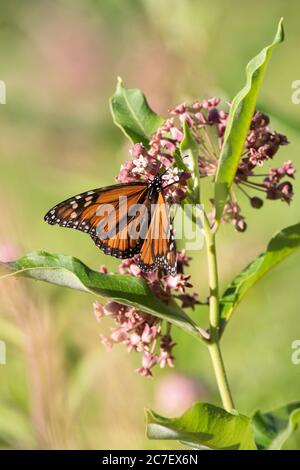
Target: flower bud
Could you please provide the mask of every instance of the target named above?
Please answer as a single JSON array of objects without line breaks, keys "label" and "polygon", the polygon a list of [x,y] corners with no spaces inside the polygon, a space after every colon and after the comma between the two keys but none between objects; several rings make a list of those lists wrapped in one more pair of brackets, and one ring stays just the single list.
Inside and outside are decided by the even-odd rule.
[{"label": "flower bud", "polygon": [[238,218],[235,222],[235,227],[238,232],[245,232],[246,228],[247,230],[247,225],[244,219],[242,218]]},{"label": "flower bud", "polygon": [[250,197],[250,202],[252,207],[258,209],[260,209],[263,205],[263,200],[261,198],[257,197],[252,197],[251,199]]},{"label": "flower bud", "polygon": [[219,112],[217,108],[211,108],[209,111],[208,115],[208,119],[209,123],[215,124],[214,123],[220,123]]}]

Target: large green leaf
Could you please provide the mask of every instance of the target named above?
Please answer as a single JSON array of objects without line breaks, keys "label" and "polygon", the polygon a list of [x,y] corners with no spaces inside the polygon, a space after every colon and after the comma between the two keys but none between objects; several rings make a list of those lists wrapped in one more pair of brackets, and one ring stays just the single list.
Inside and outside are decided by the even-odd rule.
[{"label": "large green leaf", "polygon": [[138,89],[125,89],[121,80],[119,77],[115,93],[110,100],[110,107],[114,122],[133,143],[143,143],[147,148],[151,136],[164,121],[163,118],[159,117],[150,107],[143,93]]},{"label": "large green leaf", "polygon": [[284,40],[283,20],[281,19],[279,23],[277,31],[272,44],[266,47],[256,56],[249,62],[246,68],[246,84],[235,97],[232,102],[222,148],[216,177],[215,188],[215,198],[217,206],[217,219],[220,219],[229,191],[234,179],[240,159],[253,114],[255,110],[256,102],[262,83],[265,71],[273,50],[275,46]]},{"label": "large green leaf", "polygon": [[23,275],[35,279],[44,281],[61,286],[75,289],[91,293],[103,297],[107,297],[115,300],[127,305],[133,306],[145,312],[166,320],[180,327],[199,338],[196,325],[188,315],[175,304],[172,307],[164,303],[157,298],[150,289],[144,280],[129,275],[105,274],[99,272],[91,269],[79,260],[73,257],[57,254],[52,254],[45,252],[33,252],[11,263],[0,263],[0,271],[4,271],[3,277],[11,275]]},{"label": "large green leaf", "polygon": [[192,407],[187,410],[180,418],[165,418],[149,410],[146,411],[147,427],[147,435],[150,439],[171,440],[178,440],[196,448],[202,446],[212,449],[221,450],[256,450],[253,430],[251,424],[251,419],[243,415],[235,414],[230,414],[223,409],[207,403],[195,403]]},{"label": "large green leaf", "polygon": [[235,309],[245,295],[251,287],[274,267],[295,251],[300,248],[300,223],[284,229],[274,236],[269,243],[265,252],[263,253],[251,263],[236,277],[232,281],[225,291],[220,302],[220,310],[222,319],[225,324],[229,321]]},{"label": "large green leaf", "polygon": [[263,413],[259,411],[254,414],[252,422],[255,434],[255,438],[257,445],[260,450],[266,449],[273,450],[280,450],[289,437],[300,427],[300,402],[294,402],[267,413]]}]

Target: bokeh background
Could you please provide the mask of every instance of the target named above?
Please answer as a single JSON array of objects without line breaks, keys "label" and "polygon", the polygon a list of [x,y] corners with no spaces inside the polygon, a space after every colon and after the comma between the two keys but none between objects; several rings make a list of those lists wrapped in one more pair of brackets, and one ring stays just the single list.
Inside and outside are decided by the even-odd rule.
[{"label": "bokeh background", "polygon": [[[122,162],[128,158],[128,143],[112,122],[107,101],[114,91],[117,76],[122,76],[126,86],[143,89],[152,107],[162,115],[182,100],[220,96],[231,99],[244,82],[244,68],[248,60],[272,39],[280,16],[285,18],[286,42],[274,51],[257,107],[269,111],[274,129],[287,135],[292,144],[279,151],[278,163],[292,158],[299,170],[300,130],[299,116],[300,107],[291,102],[292,82],[300,78],[299,46],[299,2],[282,0],[242,2],[235,0],[121,0],[82,0],[32,1],[2,0],[1,5],[0,32],[1,79],[7,84],[7,104],[0,106],[0,259],[5,260],[38,249],[74,255],[95,269],[105,262],[114,271],[118,263],[99,252],[84,234],[49,226],[43,222],[43,215],[53,204],[73,194],[95,187],[112,184]],[[135,374],[141,358],[136,354],[128,354],[122,346],[117,346],[109,354],[100,343],[99,334],[109,330],[110,323],[98,324],[93,315],[92,296],[40,283],[20,280],[1,280],[0,303],[0,339],[7,343],[7,365],[0,365],[0,448],[153,449],[175,448],[176,443],[147,441],[144,433],[143,410],[145,406],[170,416],[178,414],[195,399],[220,403],[207,351],[187,336],[176,331],[176,370],[156,370],[154,379],[145,379]],[[300,367],[291,363],[291,343],[300,337],[299,254],[290,258],[257,285],[238,309],[224,338],[223,349],[236,406],[242,413],[251,413],[258,408],[266,410],[300,398]],[[271,200],[261,211],[250,210],[244,199],[243,208],[249,227],[245,234],[237,234],[230,225],[222,229],[219,241],[220,267],[223,286],[251,260],[260,253],[273,233],[283,227],[299,221],[300,186],[296,182],[294,203],[290,206]],[[191,269],[193,284],[203,298],[207,295],[205,252],[195,253]],[[191,315],[205,323],[206,308],[200,307]],[[300,447],[300,434],[287,443],[287,449]]]}]

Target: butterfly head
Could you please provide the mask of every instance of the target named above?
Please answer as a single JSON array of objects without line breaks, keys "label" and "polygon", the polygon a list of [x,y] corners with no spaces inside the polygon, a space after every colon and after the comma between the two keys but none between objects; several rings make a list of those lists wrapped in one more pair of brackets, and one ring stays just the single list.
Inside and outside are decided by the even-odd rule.
[{"label": "butterfly head", "polygon": [[161,191],[163,182],[163,177],[164,173],[159,173],[161,174],[156,175],[153,180],[152,179],[148,186],[149,190],[149,196],[150,198],[154,195],[159,193]]}]

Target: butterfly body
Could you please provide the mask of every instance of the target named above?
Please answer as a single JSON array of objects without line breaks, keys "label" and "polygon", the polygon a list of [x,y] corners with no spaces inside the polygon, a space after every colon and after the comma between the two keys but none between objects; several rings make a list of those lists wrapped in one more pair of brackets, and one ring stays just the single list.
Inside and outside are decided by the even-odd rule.
[{"label": "butterfly body", "polygon": [[162,182],[163,182],[162,178],[162,174],[158,174],[148,185],[148,197],[149,199],[153,199],[156,202],[158,198],[159,193],[162,191]]},{"label": "butterfly body", "polygon": [[157,268],[165,269],[170,275],[177,275],[176,264],[176,249],[171,226],[168,208],[165,202],[163,191],[163,174],[158,174],[154,179],[148,182],[144,181],[138,182],[124,183],[88,191],[77,195],[62,202],[48,211],[44,218],[49,224],[57,224],[64,227],[74,228],[90,235],[96,245],[106,254],[122,259],[131,258],[138,254],[137,262],[142,271],[149,272]]}]

